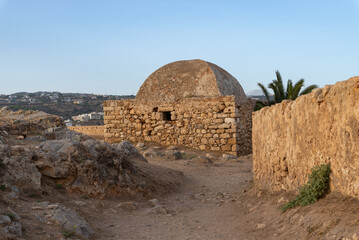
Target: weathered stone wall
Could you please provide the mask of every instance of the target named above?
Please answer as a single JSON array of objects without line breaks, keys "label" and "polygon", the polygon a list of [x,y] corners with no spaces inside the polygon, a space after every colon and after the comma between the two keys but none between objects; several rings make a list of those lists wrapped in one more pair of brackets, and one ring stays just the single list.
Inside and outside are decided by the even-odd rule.
[{"label": "weathered stone wall", "polygon": [[114,142],[128,140],[136,142],[141,141],[150,141],[157,142],[164,145],[180,145],[193,147],[198,149],[228,152],[235,155],[251,153],[251,115],[255,102],[252,100],[239,98],[235,96],[223,96],[217,97],[186,98],[172,103],[165,103],[160,101],[128,100],[124,100],[108,101],[104,102],[105,141]]},{"label": "weathered stone wall", "polygon": [[253,168],[254,184],[261,188],[275,191],[282,189],[293,191],[298,190],[301,185],[305,183],[312,167],[324,163],[331,163],[331,190],[359,198],[359,76],[343,82],[339,82],[334,85],[315,90],[310,94],[300,97],[294,101],[286,101],[276,105],[262,109],[253,115]]},{"label": "weathered stone wall", "polygon": [[85,134],[90,136],[97,137],[103,137],[104,133],[104,126],[68,126],[70,127],[66,127],[70,130]]}]

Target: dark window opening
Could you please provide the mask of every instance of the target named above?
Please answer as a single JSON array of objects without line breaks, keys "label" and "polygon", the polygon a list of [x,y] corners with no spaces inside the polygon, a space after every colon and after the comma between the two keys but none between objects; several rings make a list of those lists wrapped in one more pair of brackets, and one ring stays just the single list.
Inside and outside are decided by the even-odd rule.
[{"label": "dark window opening", "polygon": [[171,112],[169,111],[165,111],[167,112],[162,112],[162,120],[171,121]]},{"label": "dark window opening", "polygon": [[158,107],[154,107],[156,108],[153,108],[153,112],[158,112]]}]

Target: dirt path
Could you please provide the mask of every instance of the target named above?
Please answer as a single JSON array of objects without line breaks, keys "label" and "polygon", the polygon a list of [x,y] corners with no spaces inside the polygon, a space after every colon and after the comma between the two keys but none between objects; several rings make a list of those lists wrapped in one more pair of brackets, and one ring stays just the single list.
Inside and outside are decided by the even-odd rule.
[{"label": "dirt path", "polygon": [[[124,240],[131,239],[156,240],[165,239],[173,240],[194,239],[217,240],[292,239],[359,239],[358,200],[332,193],[325,198],[310,206],[292,209],[283,214],[277,208],[294,196],[284,192],[274,193],[263,192],[252,188],[252,157],[243,157],[238,160],[221,160],[217,155],[212,164],[201,158],[178,160],[153,159],[149,158],[151,164],[169,168],[183,172],[186,180],[179,190],[172,194],[156,198],[159,202],[159,213],[149,213],[149,209],[153,208],[149,202],[131,202],[139,205],[137,210],[127,210],[118,208],[118,201],[107,201],[99,214],[91,222],[97,229],[99,233],[97,239],[119,239]],[[188,153],[205,156],[205,152]],[[162,212],[165,208],[166,213]]]},{"label": "dirt path", "polygon": [[186,179],[185,183],[179,191],[173,194],[158,199],[160,204],[166,209],[167,213],[148,213],[148,209],[152,207],[145,203],[140,203],[140,209],[133,211],[129,211],[116,209],[117,217],[114,219],[105,214],[97,220],[103,224],[98,228],[102,229],[102,239],[243,239],[243,231],[239,231],[240,226],[236,223],[238,218],[238,210],[236,202],[238,197],[244,190],[249,188],[251,179],[251,161],[248,159],[241,159],[240,161],[224,162],[211,164],[207,164],[200,161],[190,160],[179,160],[175,161],[155,160],[150,159],[150,163],[166,167],[184,172]]}]

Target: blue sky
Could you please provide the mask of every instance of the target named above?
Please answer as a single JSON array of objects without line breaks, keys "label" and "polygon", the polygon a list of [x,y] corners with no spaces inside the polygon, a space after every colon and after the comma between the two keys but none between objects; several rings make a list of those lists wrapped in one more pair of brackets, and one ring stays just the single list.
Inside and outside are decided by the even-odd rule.
[{"label": "blue sky", "polygon": [[306,85],[315,84],[322,86],[340,81],[359,74],[359,0],[219,0],[215,1],[209,0],[134,0],[128,1],[110,0],[0,0],[0,73],[1,93],[8,94],[20,91],[40,91],[83,92],[105,94],[135,94],[143,82],[153,71],[170,62],[187,59],[202,59],[216,64],[225,69],[236,77],[246,92],[257,88],[257,82],[266,84],[275,78],[275,70],[279,69],[284,79],[298,80],[304,77]]}]

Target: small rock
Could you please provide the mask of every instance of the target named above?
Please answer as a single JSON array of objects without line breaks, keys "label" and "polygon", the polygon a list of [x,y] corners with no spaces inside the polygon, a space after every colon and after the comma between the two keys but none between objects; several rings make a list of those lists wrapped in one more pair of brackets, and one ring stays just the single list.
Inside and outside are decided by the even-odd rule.
[{"label": "small rock", "polygon": [[60,206],[57,204],[51,204],[47,206],[47,209],[56,209]]},{"label": "small rock", "polygon": [[12,192],[7,194],[6,193],[6,198],[11,199],[18,199],[19,197],[16,193]]},{"label": "small rock", "polygon": [[168,213],[164,206],[160,205],[159,205],[157,206],[156,206],[147,210],[147,213],[150,214],[168,214]]},{"label": "small rock", "polygon": [[214,155],[213,155],[209,153],[208,152],[205,156],[210,159],[211,159],[211,160],[215,158]]},{"label": "small rock", "polygon": [[22,139],[26,138],[22,135],[20,135],[16,137],[16,139],[20,140],[24,140]]},{"label": "small rock", "polygon": [[46,208],[42,206],[33,206],[29,208],[32,210],[43,210]]},{"label": "small rock", "polygon": [[282,197],[278,200],[278,204],[279,203],[285,202],[285,198],[283,197]]},{"label": "small rock", "polygon": [[238,161],[238,158],[235,156],[228,154],[223,154],[222,157],[223,160],[234,160]]},{"label": "small rock", "polygon": [[137,203],[131,202],[125,202],[118,204],[118,206],[116,207],[130,211],[137,210],[139,208]]},{"label": "small rock", "polygon": [[158,199],[155,198],[153,199],[148,200],[148,201],[151,205],[155,207],[156,206],[160,205]]},{"label": "small rock", "polygon": [[266,227],[266,224],[257,224],[257,229],[262,229]]},{"label": "small rock", "polygon": [[22,235],[22,228],[20,223],[15,222],[14,221],[11,225],[7,226],[6,227],[2,229],[5,233],[8,233],[16,235],[16,236],[21,237]]},{"label": "small rock", "polygon": [[49,201],[42,201],[44,202],[39,202],[38,204],[44,207],[46,207],[50,204]]},{"label": "small rock", "polygon": [[53,215],[49,218],[53,221],[64,228],[72,231],[82,237],[86,239],[89,239],[91,235],[95,233],[87,221],[82,218],[75,212],[74,211],[63,206],[59,206],[59,208],[55,210]]},{"label": "small rock", "polygon": [[144,157],[148,157],[153,158],[162,156],[164,155],[154,150],[149,150],[143,153],[143,155]]},{"label": "small rock", "polygon": [[12,186],[10,187],[11,189],[11,193],[9,193],[5,196],[8,198],[13,199],[18,199],[19,197],[19,190],[16,186]]},{"label": "small rock", "polygon": [[42,142],[46,141],[46,138],[45,137],[40,135],[35,135],[37,136],[28,136],[26,139],[26,141],[31,141]]},{"label": "small rock", "polygon": [[182,154],[180,153],[182,152],[171,150],[167,151],[164,153],[171,159],[178,160],[183,158]]},{"label": "small rock", "polygon": [[15,186],[11,186],[11,191],[17,194],[19,194],[19,189]]},{"label": "small rock", "polygon": [[166,149],[171,150],[176,150],[179,148],[177,146],[173,145],[171,146],[170,146]]},{"label": "small rock", "polygon": [[144,143],[140,142],[135,146],[140,149],[145,149],[146,147],[146,145]]},{"label": "small rock", "polygon": [[249,212],[253,212],[256,208],[257,210],[257,206],[255,206],[250,208],[249,207]]},{"label": "small rock", "polygon": [[19,221],[21,218],[16,212],[9,207],[7,207],[7,212],[13,215],[13,219],[17,221]]},{"label": "small rock", "polygon": [[8,224],[11,223],[11,220],[9,216],[4,215],[0,215],[0,225],[4,224]]},{"label": "small rock", "polygon": [[257,193],[257,197],[260,198],[262,195],[262,191],[260,191]]}]

